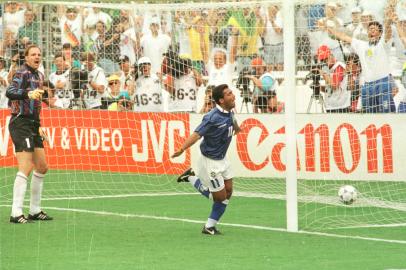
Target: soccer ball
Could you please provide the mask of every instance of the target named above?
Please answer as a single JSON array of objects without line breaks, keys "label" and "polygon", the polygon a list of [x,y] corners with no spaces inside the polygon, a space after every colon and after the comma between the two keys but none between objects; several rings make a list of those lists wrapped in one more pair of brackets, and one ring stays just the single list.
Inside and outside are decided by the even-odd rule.
[{"label": "soccer ball", "polygon": [[343,185],[345,186],[341,186],[338,192],[338,195],[341,202],[347,205],[349,205],[353,203],[357,198],[357,191],[354,186],[348,185]]}]

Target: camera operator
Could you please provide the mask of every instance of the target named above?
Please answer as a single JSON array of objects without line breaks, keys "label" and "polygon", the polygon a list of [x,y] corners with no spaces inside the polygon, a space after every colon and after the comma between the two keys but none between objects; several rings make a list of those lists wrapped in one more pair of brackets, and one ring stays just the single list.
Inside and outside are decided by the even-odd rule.
[{"label": "camera operator", "polygon": [[205,94],[204,103],[199,113],[204,114],[208,112],[216,106],[216,104],[213,98],[212,93],[212,92],[215,87],[214,85],[208,85],[205,91]]},{"label": "camera operator", "polygon": [[261,58],[254,58],[251,62],[252,67],[255,75],[246,75],[245,77],[250,79],[254,83],[253,99],[252,97],[253,111],[255,113],[267,113],[268,101],[270,99],[277,99],[275,90],[276,88],[277,82],[270,73],[266,72],[266,66],[264,62]]},{"label": "camera operator", "polygon": [[325,87],[321,87],[320,90],[325,93],[324,97],[324,101],[326,112],[331,113],[345,113],[350,111],[351,101],[351,92],[347,90],[346,84],[344,80],[345,70],[345,64],[341,62],[336,60],[332,53],[327,45],[323,45],[318,48],[316,55],[319,62],[326,66],[326,68],[317,68],[312,70],[311,72],[318,72],[325,81]]},{"label": "camera operator", "polygon": [[83,92],[87,89],[88,81],[88,72],[85,70],[81,70],[75,67],[70,69],[70,83],[72,91],[74,97],[71,101],[70,108],[73,109],[81,109],[85,108],[83,102],[82,98]]}]

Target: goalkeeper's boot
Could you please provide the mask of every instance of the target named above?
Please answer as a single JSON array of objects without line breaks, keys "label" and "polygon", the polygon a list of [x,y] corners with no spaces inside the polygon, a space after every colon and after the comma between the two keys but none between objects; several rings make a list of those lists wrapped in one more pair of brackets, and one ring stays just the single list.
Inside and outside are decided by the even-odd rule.
[{"label": "goalkeeper's boot", "polygon": [[214,226],[212,227],[207,228],[205,225],[202,230],[203,235],[204,234],[213,235],[221,235],[221,232],[215,227]]},{"label": "goalkeeper's boot", "polygon": [[190,168],[187,170],[181,175],[177,178],[177,182],[179,183],[180,182],[189,182],[188,178],[190,177],[188,176],[195,176],[195,174],[192,168]]},{"label": "goalkeeper's boot", "polygon": [[28,216],[28,220],[32,220],[49,221],[54,219],[45,213],[46,212],[41,211],[38,213],[33,215],[29,214]]},{"label": "goalkeeper's boot", "polygon": [[21,216],[13,217],[11,215],[10,220],[10,222],[13,223],[20,224],[29,223],[33,223],[33,221],[26,218],[25,217],[24,215],[19,215]]}]

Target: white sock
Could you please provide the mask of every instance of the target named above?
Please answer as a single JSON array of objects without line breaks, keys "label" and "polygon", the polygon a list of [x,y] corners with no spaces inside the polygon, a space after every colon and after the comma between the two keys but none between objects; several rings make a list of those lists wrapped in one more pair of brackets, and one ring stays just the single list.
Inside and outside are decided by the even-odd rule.
[{"label": "white sock", "polygon": [[207,223],[206,221],[205,227],[208,228],[216,226],[216,225],[218,222],[219,221],[209,218],[208,217]]},{"label": "white sock", "polygon": [[198,179],[198,177],[196,176],[190,176],[189,175],[188,180],[191,184],[193,187],[195,183]]},{"label": "white sock", "polygon": [[30,209],[29,213],[32,215],[39,213],[41,210],[40,205],[41,201],[41,197],[43,186],[43,179],[45,175],[34,171],[32,175],[31,184],[31,192],[30,205]]},{"label": "white sock", "polygon": [[18,172],[15,179],[13,190],[13,199],[11,215],[13,217],[17,217],[22,215],[23,213],[23,204],[26,191],[27,187],[27,180],[28,180],[24,173],[20,172]]},{"label": "white sock", "polygon": [[[206,221],[205,227],[208,228],[216,226],[216,225],[218,222],[219,221],[209,218],[208,217],[207,223]],[[229,199],[225,199],[227,200],[222,201],[223,204],[228,205],[229,201]]]}]

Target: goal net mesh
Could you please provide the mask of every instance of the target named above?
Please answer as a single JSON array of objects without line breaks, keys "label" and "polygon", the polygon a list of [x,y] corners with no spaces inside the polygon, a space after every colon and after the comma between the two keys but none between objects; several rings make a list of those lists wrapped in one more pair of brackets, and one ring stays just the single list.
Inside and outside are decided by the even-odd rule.
[{"label": "goal net mesh", "polygon": [[[405,62],[405,43],[402,39],[404,1],[321,1],[301,1],[295,5],[295,22],[284,24],[282,2],[274,1],[177,4],[73,3],[60,2],[2,3],[2,69],[0,76],[4,81],[24,60],[23,50],[30,43],[38,44],[42,51],[43,62],[40,70],[53,86],[42,114],[42,125],[48,137],[45,147],[50,170],[46,177],[44,200],[71,199],[78,197],[125,196],[189,193],[194,191],[190,186],[176,184],[176,177],[190,166],[197,167],[199,153],[198,144],[182,156],[174,159],[170,157],[200,122],[203,114],[213,107],[210,88],[221,83],[228,83],[236,96],[236,117],[244,129],[231,143],[229,156],[235,175],[235,195],[269,200],[270,204],[281,206],[280,212],[284,213],[286,158],[284,106],[288,91],[296,91],[299,229],[316,230],[376,226],[399,226],[406,223],[406,188],[402,158],[406,150],[402,143],[404,116],[393,113],[402,110],[404,87],[401,73]],[[8,126],[10,119],[4,94],[7,86],[0,82],[1,95],[0,126],[2,181],[0,187],[0,198],[3,205],[10,203],[16,171],[16,162]],[[283,34],[285,26],[295,28],[295,54],[296,68],[296,89],[286,89],[284,85],[284,46]],[[368,24],[372,20],[385,26],[381,42],[391,27],[393,41],[383,45],[385,66],[379,60],[377,46],[364,49],[364,55],[358,55],[368,43]],[[349,206],[340,201],[337,190],[344,185],[353,185],[357,191],[357,199]],[[384,8],[390,11],[389,23],[385,24]],[[358,43],[349,43],[348,38],[357,39]],[[259,87],[253,77],[265,85]],[[270,81],[262,80],[268,73]],[[368,114],[391,112],[394,114]],[[383,80],[379,74],[387,74]]]}]

